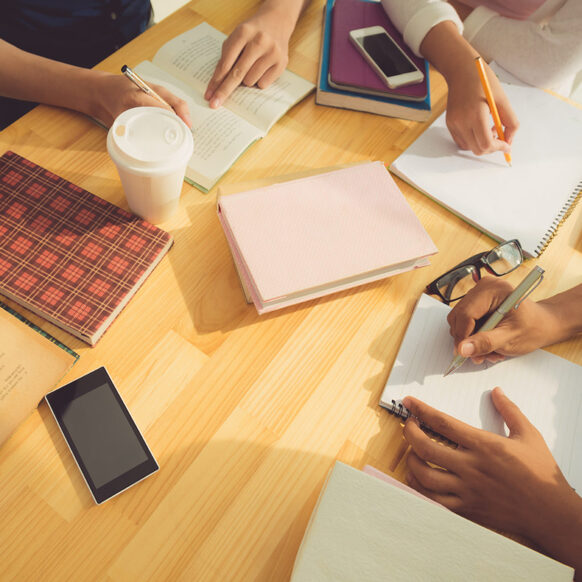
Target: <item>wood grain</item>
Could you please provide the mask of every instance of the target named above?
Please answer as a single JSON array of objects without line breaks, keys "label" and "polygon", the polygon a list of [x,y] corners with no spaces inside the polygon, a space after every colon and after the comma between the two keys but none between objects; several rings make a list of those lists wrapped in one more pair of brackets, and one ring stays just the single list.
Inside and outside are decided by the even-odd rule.
[{"label": "wood grain", "polygon": [[[82,355],[65,382],[105,364],[161,465],[160,472],[102,506],[96,507],[44,403],[0,449],[0,516],[0,580],[262,580],[286,581],[315,501],[330,466],[337,458],[359,468],[367,463],[403,479],[405,449],[399,423],[377,404],[416,300],[431,279],[473,253],[492,247],[494,242],[400,181],[404,194],[440,250],[426,268],[259,317],[253,307],[246,304],[216,214],[216,188],[206,195],[184,184],[179,214],[162,226],[173,233],[176,244],[94,349],[34,316],[18,309]],[[263,140],[249,148],[219,184],[231,184],[365,160],[390,162],[428,126],[424,124],[317,106],[312,94],[287,114]],[[105,149],[106,131],[77,113],[41,106],[0,134],[1,152],[10,149],[127,209],[116,170]],[[152,55],[165,41],[205,20],[227,34],[259,4],[255,1],[196,0],[143,34],[98,67],[117,72],[123,63],[133,66]],[[540,298],[582,282],[582,208],[578,208],[541,258],[515,271],[508,279],[515,284],[535,262],[549,273],[533,297]],[[323,1],[315,0],[302,18],[292,40],[289,68],[316,82]],[[444,109],[447,91],[441,75],[431,70],[433,118]],[[581,338],[550,348],[582,365]]]}]

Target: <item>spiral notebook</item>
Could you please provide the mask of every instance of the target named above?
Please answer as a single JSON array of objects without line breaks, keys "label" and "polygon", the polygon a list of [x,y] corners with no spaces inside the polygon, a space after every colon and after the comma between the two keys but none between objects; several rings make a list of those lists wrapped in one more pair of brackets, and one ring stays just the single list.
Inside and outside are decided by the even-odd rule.
[{"label": "spiral notebook", "polygon": [[535,87],[501,83],[521,123],[512,145],[512,167],[508,167],[501,152],[480,157],[458,149],[447,130],[444,113],[406,150],[389,166],[392,172],[460,217],[498,241],[518,238],[527,255],[540,256],[578,200],[582,190],[582,110]]},{"label": "spiral notebook", "polygon": [[408,582],[429,580],[433,582],[490,582],[572,581],[573,572],[571,568],[458,515],[372,468],[361,471],[337,461],[329,475],[314,509],[294,564],[291,582],[368,582],[375,581]]},{"label": "spiral notebook", "polygon": [[497,385],[512,399],[543,436],[562,472],[575,489],[582,491],[582,412],[582,367],[543,350],[538,350],[526,355],[508,359],[494,365],[486,363],[478,366],[469,361],[452,374],[442,377],[453,356],[453,342],[446,319],[450,307],[423,293],[416,307],[380,400],[380,404],[395,415],[407,417],[409,412],[400,403],[405,396],[413,396],[440,410],[474,426],[501,434],[507,434],[503,420],[492,404],[489,393]]}]

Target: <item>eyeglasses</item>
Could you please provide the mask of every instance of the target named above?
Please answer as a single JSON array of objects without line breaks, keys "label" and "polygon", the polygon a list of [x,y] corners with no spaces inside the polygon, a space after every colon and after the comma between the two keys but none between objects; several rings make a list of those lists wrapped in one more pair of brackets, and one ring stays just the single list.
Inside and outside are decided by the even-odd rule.
[{"label": "eyeglasses", "polygon": [[447,304],[463,297],[481,278],[481,268],[496,276],[501,276],[509,273],[518,267],[523,261],[523,254],[519,241],[515,239],[501,244],[489,251],[477,254],[469,258],[437,278],[426,287],[426,293],[437,295]]}]

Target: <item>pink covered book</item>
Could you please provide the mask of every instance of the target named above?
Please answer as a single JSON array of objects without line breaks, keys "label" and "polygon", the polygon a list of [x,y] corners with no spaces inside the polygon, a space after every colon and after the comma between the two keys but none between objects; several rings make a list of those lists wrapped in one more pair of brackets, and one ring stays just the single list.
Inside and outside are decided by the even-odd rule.
[{"label": "pink covered book", "polygon": [[242,283],[260,314],[397,274],[428,264],[427,257],[437,252],[436,247],[384,166],[382,162],[372,162],[218,197],[218,214]]}]

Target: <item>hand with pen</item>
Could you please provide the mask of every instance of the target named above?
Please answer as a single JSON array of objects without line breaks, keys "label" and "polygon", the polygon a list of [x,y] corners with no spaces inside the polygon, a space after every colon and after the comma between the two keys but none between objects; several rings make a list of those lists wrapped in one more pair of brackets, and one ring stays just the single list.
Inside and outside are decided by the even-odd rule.
[{"label": "hand with pen", "polygon": [[[485,63],[484,67],[492,95],[493,111],[488,100],[484,86],[475,64],[475,60],[479,55],[461,35],[453,21],[447,20],[434,26],[424,38],[420,47],[422,53],[444,76],[448,86],[448,93],[446,119],[448,128],[453,139],[461,149],[471,151],[478,156],[499,151],[509,155],[511,149],[511,144],[519,126],[519,122],[496,76]],[[499,117],[499,123],[492,127],[492,116],[496,107]]]},{"label": "hand with pen", "polygon": [[458,303],[451,311],[448,316],[450,332],[454,339],[456,353],[472,359],[477,364],[485,360],[496,362],[507,356],[513,356],[527,353],[539,348],[562,341],[582,332],[582,284],[562,293],[538,302],[526,299],[520,304],[518,309],[512,309],[495,328],[489,331],[473,333],[477,323],[495,310],[512,291],[512,287],[507,281],[491,277],[483,277]]},{"label": "hand with pen", "polygon": [[190,126],[191,124],[187,104],[159,85],[154,88],[167,103],[162,103],[138,88],[123,75],[78,67],[42,57],[20,49],[15,46],[0,39],[0,77],[2,81],[0,88],[0,95],[16,99],[67,108],[87,115],[110,127],[115,118],[126,109],[139,106],[155,106],[170,107]]}]

